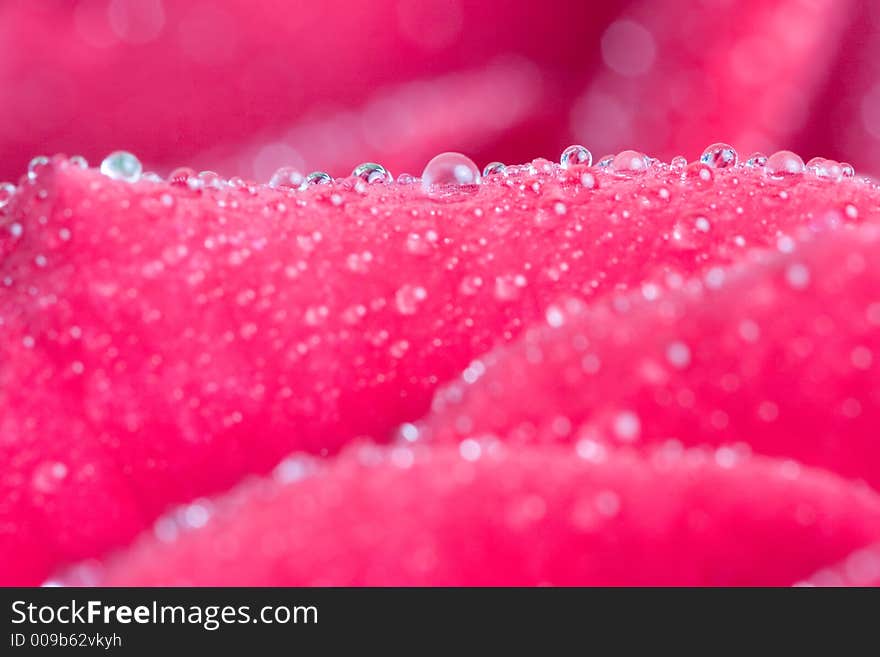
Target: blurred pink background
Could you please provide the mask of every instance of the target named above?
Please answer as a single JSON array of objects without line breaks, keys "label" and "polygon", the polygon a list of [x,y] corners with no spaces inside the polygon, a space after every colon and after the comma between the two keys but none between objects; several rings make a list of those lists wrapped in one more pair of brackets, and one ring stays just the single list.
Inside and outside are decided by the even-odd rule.
[{"label": "blurred pink background", "polygon": [[620,0],[586,1],[382,0],[336,2],[165,0],[4,0],[0,8],[0,180],[17,180],[33,156],[60,152],[85,155],[93,165],[114,149],[130,150],[161,175],[181,165],[264,181],[282,164],[346,175],[359,161],[379,161],[396,173],[418,173],[432,155],[445,149],[467,152],[482,166],[489,161],[521,162],[541,156],[554,160],[568,143],[584,143],[596,157],[630,147],[667,159],[679,153],[693,159],[712,141],[729,141],[741,154],[790,148],[807,159],[817,154],[851,162],[860,173],[880,173],[880,3],[863,0]]}]

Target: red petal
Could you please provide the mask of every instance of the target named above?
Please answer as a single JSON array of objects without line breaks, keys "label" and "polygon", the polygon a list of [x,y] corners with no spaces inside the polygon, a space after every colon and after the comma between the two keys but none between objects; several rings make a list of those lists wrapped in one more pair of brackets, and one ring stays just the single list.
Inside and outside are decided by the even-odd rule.
[{"label": "red petal", "polygon": [[[649,460],[620,452],[599,463],[577,458],[571,451],[550,447],[506,451],[499,443],[485,443],[468,451],[362,448],[353,450],[312,477],[287,485],[261,483],[214,505],[203,501],[179,514],[180,524],[166,519],[156,530],[169,544],[151,537],[117,560],[95,581],[107,585],[742,585],[787,585],[880,535],[880,496],[827,474],[755,457],[728,469],[716,465],[711,452],[657,453]],[[186,519],[204,527],[186,531]]]},{"label": "red petal", "polygon": [[[0,433],[9,468],[3,480],[20,496],[4,512],[0,527],[9,537],[8,577],[31,581],[44,575],[47,551],[63,561],[87,557],[130,539],[140,517],[147,521],[170,505],[227,488],[248,472],[264,472],[290,450],[332,451],[356,435],[386,436],[398,424],[424,413],[434,389],[496,343],[513,338],[562,294],[598,296],[641,284],[654,272],[666,269],[688,274],[740,257],[745,247],[774,243],[780,234],[843,218],[845,205],[857,202],[861,220],[877,214],[877,190],[861,182],[827,183],[802,176],[778,183],[746,168],[716,172],[714,181],[686,179],[660,166],[640,175],[620,176],[598,170],[561,169],[536,160],[534,174],[523,170],[486,182],[475,195],[427,197],[414,185],[369,185],[360,190],[347,181],[301,193],[286,193],[265,188],[192,191],[174,185],[118,182],[59,162],[17,194],[0,236],[0,315],[4,323]],[[34,490],[18,488],[39,468],[57,459],[60,445],[75,445],[65,462],[69,476],[84,471],[74,497],[58,495],[51,506],[30,503]],[[17,527],[37,522],[51,542],[61,517],[71,526],[60,544],[32,543]],[[106,485],[121,478],[131,489],[132,504]],[[93,508],[127,520],[112,523],[81,510]],[[32,513],[45,507],[54,511],[39,521]]]},{"label": "red petal", "polygon": [[[646,445],[672,440],[688,445],[745,443],[759,453],[791,458],[880,485],[880,319],[880,234],[874,224],[856,230],[819,233],[803,244],[784,239],[781,246],[791,254],[758,253],[752,263],[717,269],[666,294],[654,288],[601,305],[563,304],[548,311],[548,320],[558,328],[545,326],[529,332],[518,344],[486,357],[469,369],[483,374],[475,384],[460,381],[436,396],[437,413],[423,432],[443,441],[488,432],[528,441],[586,440],[617,444],[638,441]],[[722,448],[718,458],[734,458],[731,449]]]}]

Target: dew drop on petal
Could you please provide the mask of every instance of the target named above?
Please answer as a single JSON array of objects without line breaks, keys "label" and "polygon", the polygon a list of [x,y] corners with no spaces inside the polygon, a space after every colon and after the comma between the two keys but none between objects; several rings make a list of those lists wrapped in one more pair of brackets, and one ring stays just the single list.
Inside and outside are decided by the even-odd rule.
[{"label": "dew drop on petal", "polygon": [[180,167],[173,170],[169,175],[168,180],[171,185],[187,186],[190,179],[196,176],[196,172],[192,168],[186,167]]},{"label": "dew drop on petal", "polygon": [[16,192],[16,186],[8,182],[4,182],[0,184],[0,209],[4,208],[10,201]]},{"label": "dew drop on petal", "polygon": [[46,461],[37,466],[33,471],[32,480],[33,487],[39,492],[46,494],[55,492],[66,477],[68,473],[68,469],[66,465],[60,462]]},{"label": "dew drop on petal", "polygon": [[393,178],[391,174],[386,168],[381,165],[376,163],[366,162],[358,166],[353,170],[352,175],[362,180],[368,184],[387,183],[391,182]]},{"label": "dew drop on petal", "polygon": [[841,162],[840,164],[842,176],[844,178],[852,178],[855,176],[855,172],[854,167],[850,164],[845,162]]},{"label": "dew drop on petal", "polygon": [[304,181],[304,176],[299,170],[293,167],[286,166],[277,169],[270,179],[269,186],[273,188],[284,189],[298,189]]},{"label": "dew drop on petal", "polygon": [[765,171],[769,177],[779,180],[791,176],[803,174],[804,168],[804,162],[798,155],[790,151],[783,150],[775,153],[766,160]]},{"label": "dew drop on petal", "polygon": [[407,284],[398,289],[395,295],[395,302],[398,312],[403,315],[412,315],[417,312],[419,304],[426,299],[427,295],[425,288],[418,286]]},{"label": "dew drop on petal", "polygon": [[604,168],[611,167],[614,161],[615,157],[614,155],[606,155],[601,158],[597,161],[595,166],[600,168]]},{"label": "dew drop on petal", "polygon": [[326,185],[332,183],[333,179],[328,173],[321,171],[314,171],[305,176],[302,184],[303,186],[318,185]]},{"label": "dew drop on petal", "polygon": [[766,155],[760,152],[756,152],[749,156],[749,157],[745,163],[747,167],[756,168],[763,168],[766,164],[768,159]]},{"label": "dew drop on petal", "polygon": [[693,162],[686,167],[684,174],[684,178],[699,185],[707,185],[712,183],[714,179],[714,175],[712,169],[707,165],[701,161],[699,162]]},{"label": "dew drop on petal", "polygon": [[671,169],[675,172],[682,173],[686,168],[688,163],[686,157],[679,155],[672,158],[670,165]]},{"label": "dew drop on petal", "polygon": [[476,164],[469,158],[461,153],[453,152],[445,152],[436,156],[429,161],[422,173],[421,180],[423,190],[428,193],[439,188],[446,188],[452,186],[473,186],[480,183],[480,173]]},{"label": "dew drop on petal", "polygon": [[140,179],[142,172],[142,166],[137,157],[130,153],[125,151],[115,151],[104,158],[100,166],[100,172],[104,175],[115,180],[121,180],[127,182],[135,182]]},{"label": "dew drop on petal", "polygon": [[88,169],[88,164],[86,158],[80,155],[73,155],[69,160],[70,165],[82,169]]},{"label": "dew drop on petal", "polygon": [[648,167],[648,159],[645,154],[634,150],[624,150],[613,157],[612,166],[615,172],[622,173],[642,173],[646,171]]},{"label": "dew drop on petal", "polygon": [[44,168],[49,165],[49,158],[45,156],[35,156],[29,163],[27,176],[29,180],[35,180]]},{"label": "dew drop on petal", "polygon": [[834,160],[817,157],[813,157],[805,166],[806,170],[819,178],[829,179],[834,181],[838,181],[843,177],[841,165]]},{"label": "dew drop on petal", "polygon": [[701,162],[711,167],[716,169],[732,167],[736,165],[738,161],[738,155],[735,149],[730,145],[723,143],[715,143],[706,148],[703,152],[700,158]]},{"label": "dew drop on petal", "polygon": [[498,176],[507,176],[507,171],[506,167],[502,162],[494,161],[486,165],[483,170],[482,175],[483,177]]},{"label": "dew drop on petal", "polygon": [[592,154],[588,149],[580,145],[571,145],[564,150],[560,157],[560,164],[563,169],[567,169],[572,166],[579,165],[590,166],[592,163]]}]

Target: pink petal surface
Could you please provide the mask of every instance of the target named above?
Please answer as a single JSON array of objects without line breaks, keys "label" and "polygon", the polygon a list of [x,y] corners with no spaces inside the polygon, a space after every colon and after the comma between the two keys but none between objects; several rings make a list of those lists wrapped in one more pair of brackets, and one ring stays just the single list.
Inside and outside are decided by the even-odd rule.
[{"label": "pink petal surface", "polygon": [[[103,585],[515,585],[660,585],[787,585],[880,535],[880,499],[877,494],[821,471],[792,468],[783,462],[755,457],[727,469],[716,464],[711,451],[657,451],[649,460],[623,451],[598,462],[578,458],[570,448],[510,448],[485,440],[477,450],[357,447],[296,483],[256,483],[230,498],[184,510],[176,527],[170,519],[156,525],[159,538],[148,538],[104,568],[92,566],[69,575],[71,583],[84,576]],[[186,518],[201,527],[186,528]]]},{"label": "pink petal surface", "polygon": [[[563,294],[594,298],[641,286],[666,271],[689,275],[741,258],[747,248],[776,243],[781,234],[824,229],[829,223],[873,221],[880,209],[876,187],[854,179],[833,183],[803,175],[776,181],[748,168],[717,171],[707,179],[657,164],[640,174],[576,167],[566,171],[539,159],[469,193],[426,197],[417,185],[355,185],[353,179],[296,193],[259,187],[191,190],[185,186],[143,182],[131,186],[58,161],[27,181],[5,211],[0,232],[0,316],[2,323],[0,447],[5,464],[0,529],[9,548],[1,581],[33,582],[46,575],[48,565],[86,558],[125,542],[167,506],[223,490],[248,473],[266,471],[291,450],[328,453],[360,434],[385,439],[398,424],[424,414],[436,385],[457,375],[474,357],[516,336]],[[42,471],[52,474],[47,485],[36,485]],[[856,203],[858,217],[845,210]]]},{"label": "pink petal surface", "polygon": [[760,251],[733,267],[712,269],[700,279],[685,281],[673,277],[673,290],[645,286],[640,293],[589,306],[574,301],[549,308],[545,325],[530,330],[519,342],[474,362],[461,380],[436,395],[434,416],[421,430],[422,435],[442,441],[493,432],[515,441],[541,442],[578,441],[584,450],[629,443],[648,445],[671,441],[688,446],[703,444],[719,446],[718,459],[736,459],[737,450],[724,445],[736,444],[763,454],[791,458],[880,486],[880,444],[876,438],[880,419],[880,231],[876,224],[815,234],[804,242],[780,238],[782,252]]},{"label": "pink petal surface", "polygon": [[880,542],[853,552],[835,565],[821,569],[805,580],[797,584],[805,586],[836,587],[848,586],[853,587],[880,587]]}]

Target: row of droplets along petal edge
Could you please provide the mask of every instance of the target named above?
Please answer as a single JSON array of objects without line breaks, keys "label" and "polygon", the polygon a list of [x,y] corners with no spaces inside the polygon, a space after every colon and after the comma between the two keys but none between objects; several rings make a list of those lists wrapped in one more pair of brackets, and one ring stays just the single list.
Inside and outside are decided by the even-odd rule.
[{"label": "row of droplets along petal edge", "polygon": [[[427,195],[444,195],[452,191],[475,191],[484,179],[507,176],[524,169],[534,174],[539,166],[569,170],[577,167],[597,169],[624,176],[638,175],[652,168],[664,168],[684,179],[692,179],[697,182],[710,182],[714,175],[713,170],[738,167],[762,171],[769,179],[780,179],[806,174],[836,182],[856,176],[851,164],[815,156],[805,164],[801,157],[791,151],[781,150],[769,156],[756,152],[743,161],[733,147],[724,143],[715,143],[706,148],[698,160],[690,162],[683,156],[676,156],[667,164],[636,150],[627,150],[600,158],[594,164],[591,152],[582,145],[571,145],[562,151],[557,165],[545,160],[535,160],[530,164],[511,167],[496,161],[490,162],[481,171],[468,156],[455,152],[444,152],[430,160],[419,178],[405,172],[395,179],[389,170],[379,163],[365,162],[354,168],[349,178],[357,186],[380,184],[420,185]],[[165,179],[155,173],[145,172],[139,158],[126,151],[115,151],[104,158],[99,167],[100,172],[109,178],[132,183],[142,181],[186,186],[194,190],[207,188],[248,187],[256,184],[238,177],[224,178],[211,170],[198,172],[188,167],[176,168]],[[278,169],[266,184],[270,188],[291,191],[300,191],[338,181],[322,170],[304,174],[296,168],[286,166]],[[44,155],[32,159],[28,166],[27,179],[33,181],[52,160]],[[6,206],[18,189],[11,182],[0,183],[0,209]],[[70,165],[85,169],[89,163],[81,156],[73,156],[66,160]]]}]

